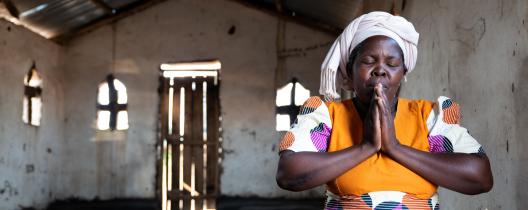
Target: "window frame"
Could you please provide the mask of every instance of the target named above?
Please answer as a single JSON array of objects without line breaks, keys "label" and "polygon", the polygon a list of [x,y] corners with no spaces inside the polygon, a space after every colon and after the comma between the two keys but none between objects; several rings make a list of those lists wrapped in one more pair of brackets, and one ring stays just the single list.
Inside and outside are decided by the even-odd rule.
[{"label": "window frame", "polygon": [[[126,128],[120,129],[118,128],[119,112],[126,112],[128,116],[128,96],[125,84],[116,78],[112,73],[106,76],[105,81],[99,84],[97,94],[97,130],[104,131],[108,130],[113,131],[119,130],[124,131],[129,129],[128,118],[127,116],[126,120]],[[110,116],[108,122],[109,124],[107,129],[102,129],[100,126],[99,128],[100,114],[101,111],[106,111],[110,112]],[[100,89],[102,85],[108,85],[108,104],[105,105],[100,103],[99,98],[101,93]],[[124,88],[123,92],[118,91],[115,86],[115,81],[120,82]],[[125,94],[127,98],[126,103],[119,103],[119,94]]]},{"label": "window frame", "polygon": [[[34,61],[28,72],[25,76],[24,81],[24,85],[23,110],[27,109],[27,112],[23,112],[22,119],[24,123],[31,126],[38,127],[41,125],[42,117],[42,84],[43,80],[39,73]],[[33,110],[33,98],[39,98],[41,106],[39,107],[40,117],[37,123],[34,123],[34,117],[36,110]],[[39,78],[34,79],[40,79],[40,83],[34,86],[30,83],[35,76]],[[26,120],[26,116],[27,118],[27,123]]]}]

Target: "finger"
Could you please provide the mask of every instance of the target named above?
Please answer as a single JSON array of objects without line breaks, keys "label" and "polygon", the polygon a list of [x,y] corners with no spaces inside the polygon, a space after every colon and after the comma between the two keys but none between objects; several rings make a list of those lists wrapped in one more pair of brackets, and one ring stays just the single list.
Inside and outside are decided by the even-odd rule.
[{"label": "finger", "polygon": [[[375,134],[374,141],[375,145],[377,145],[377,150],[381,149],[382,135],[381,121],[380,116],[379,107],[376,102],[373,112],[374,123],[373,121],[374,129],[374,136]],[[376,101],[379,101],[379,97],[378,100]]]},{"label": "finger", "polygon": [[386,99],[381,96],[380,95],[378,102],[378,104],[377,104],[379,108],[380,114],[383,116],[381,117],[385,117],[385,115],[389,114],[387,105],[386,100]]},{"label": "finger", "polygon": [[[376,103],[373,111],[373,118],[374,124],[376,128],[379,128],[380,124],[380,119],[381,121],[380,115],[378,103]],[[380,101],[378,98],[376,101]]]},{"label": "finger", "polygon": [[382,89],[381,94],[380,98],[381,97],[382,98],[383,106],[382,106],[384,110],[384,114],[390,114],[391,112],[391,108],[390,103],[385,90]]},{"label": "finger", "polygon": [[373,126],[374,122],[378,117],[374,115],[377,108],[377,104],[379,99],[379,96],[374,95],[371,100],[370,106],[369,109],[368,120]]},{"label": "finger", "polygon": [[383,100],[388,101],[388,96],[387,98],[386,90],[382,88],[380,88],[380,96],[381,96]]},{"label": "finger", "polygon": [[377,105],[377,111],[379,115],[380,126],[383,127],[385,125],[386,117],[387,117],[386,114],[386,109],[384,108],[383,101],[382,99],[379,99]]},{"label": "finger", "polygon": [[375,87],[374,89],[376,94],[376,95],[381,96],[382,92],[382,86],[379,82]]},{"label": "finger", "polygon": [[380,98],[376,106],[377,110],[379,114],[380,124],[382,127],[384,124],[385,119],[386,121],[387,115],[387,111],[383,102],[383,99]]}]

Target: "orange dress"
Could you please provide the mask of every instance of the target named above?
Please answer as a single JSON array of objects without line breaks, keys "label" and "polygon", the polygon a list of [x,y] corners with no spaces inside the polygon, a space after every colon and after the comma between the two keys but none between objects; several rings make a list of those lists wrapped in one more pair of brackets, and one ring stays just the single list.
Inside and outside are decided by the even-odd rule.
[{"label": "orange dress", "polygon": [[[362,162],[327,184],[327,198],[326,209],[438,209],[437,186],[388,157],[382,153],[377,153]],[[394,122],[396,137],[400,143],[421,151],[436,152],[457,152],[474,153],[483,152],[479,143],[468,134],[466,129],[458,125],[460,116],[457,104],[445,97],[440,97],[437,103],[424,100],[411,100],[399,98]],[[363,128],[362,121],[351,100],[323,103],[319,97],[310,97],[301,108],[296,122],[284,137],[280,145],[280,150],[323,152],[332,152],[342,150],[362,142]],[[437,112],[433,110],[439,103],[442,107]]]}]

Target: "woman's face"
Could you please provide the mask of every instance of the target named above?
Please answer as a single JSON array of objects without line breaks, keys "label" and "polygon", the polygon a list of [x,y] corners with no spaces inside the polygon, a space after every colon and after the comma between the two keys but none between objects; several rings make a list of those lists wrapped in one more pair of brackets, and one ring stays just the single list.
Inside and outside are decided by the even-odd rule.
[{"label": "woman's face", "polygon": [[349,77],[351,77],[352,85],[360,102],[364,104],[369,104],[374,93],[373,91],[376,84],[381,83],[386,94],[391,103],[393,103],[399,88],[401,80],[404,76],[406,72],[404,65],[403,54],[399,46],[395,40],[385,36],[374,36],[368,38],[363,42],[358,54],[352,62],[352,72],[349,72]]}]

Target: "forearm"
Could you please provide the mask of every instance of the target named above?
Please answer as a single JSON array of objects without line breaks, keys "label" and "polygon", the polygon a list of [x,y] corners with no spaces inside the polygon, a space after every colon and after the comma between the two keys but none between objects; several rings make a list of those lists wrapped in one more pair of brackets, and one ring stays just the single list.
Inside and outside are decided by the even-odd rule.
[{"label": "forearm", "polygon": [[484,155],[456,153],[448,153],[438,154],[425,152],[403,145],[397,145],[387,153],[391,158],[421,176],[435,184],[465,194],[477,194],[489,191],[493,184],[493,179],[488,158]]},{"label": "forearm", "polygon": [[294,191],[300,191],[312,188],[326,183],[336,178],[357,165],[375,153],[376,151],[375,147],[365,144],[361,144],[359,145],[350,147],[344,150],[329,153],[311,152],[299,152],[285,151],[281,153],[276,179],[279,186],[284,189]]}]

